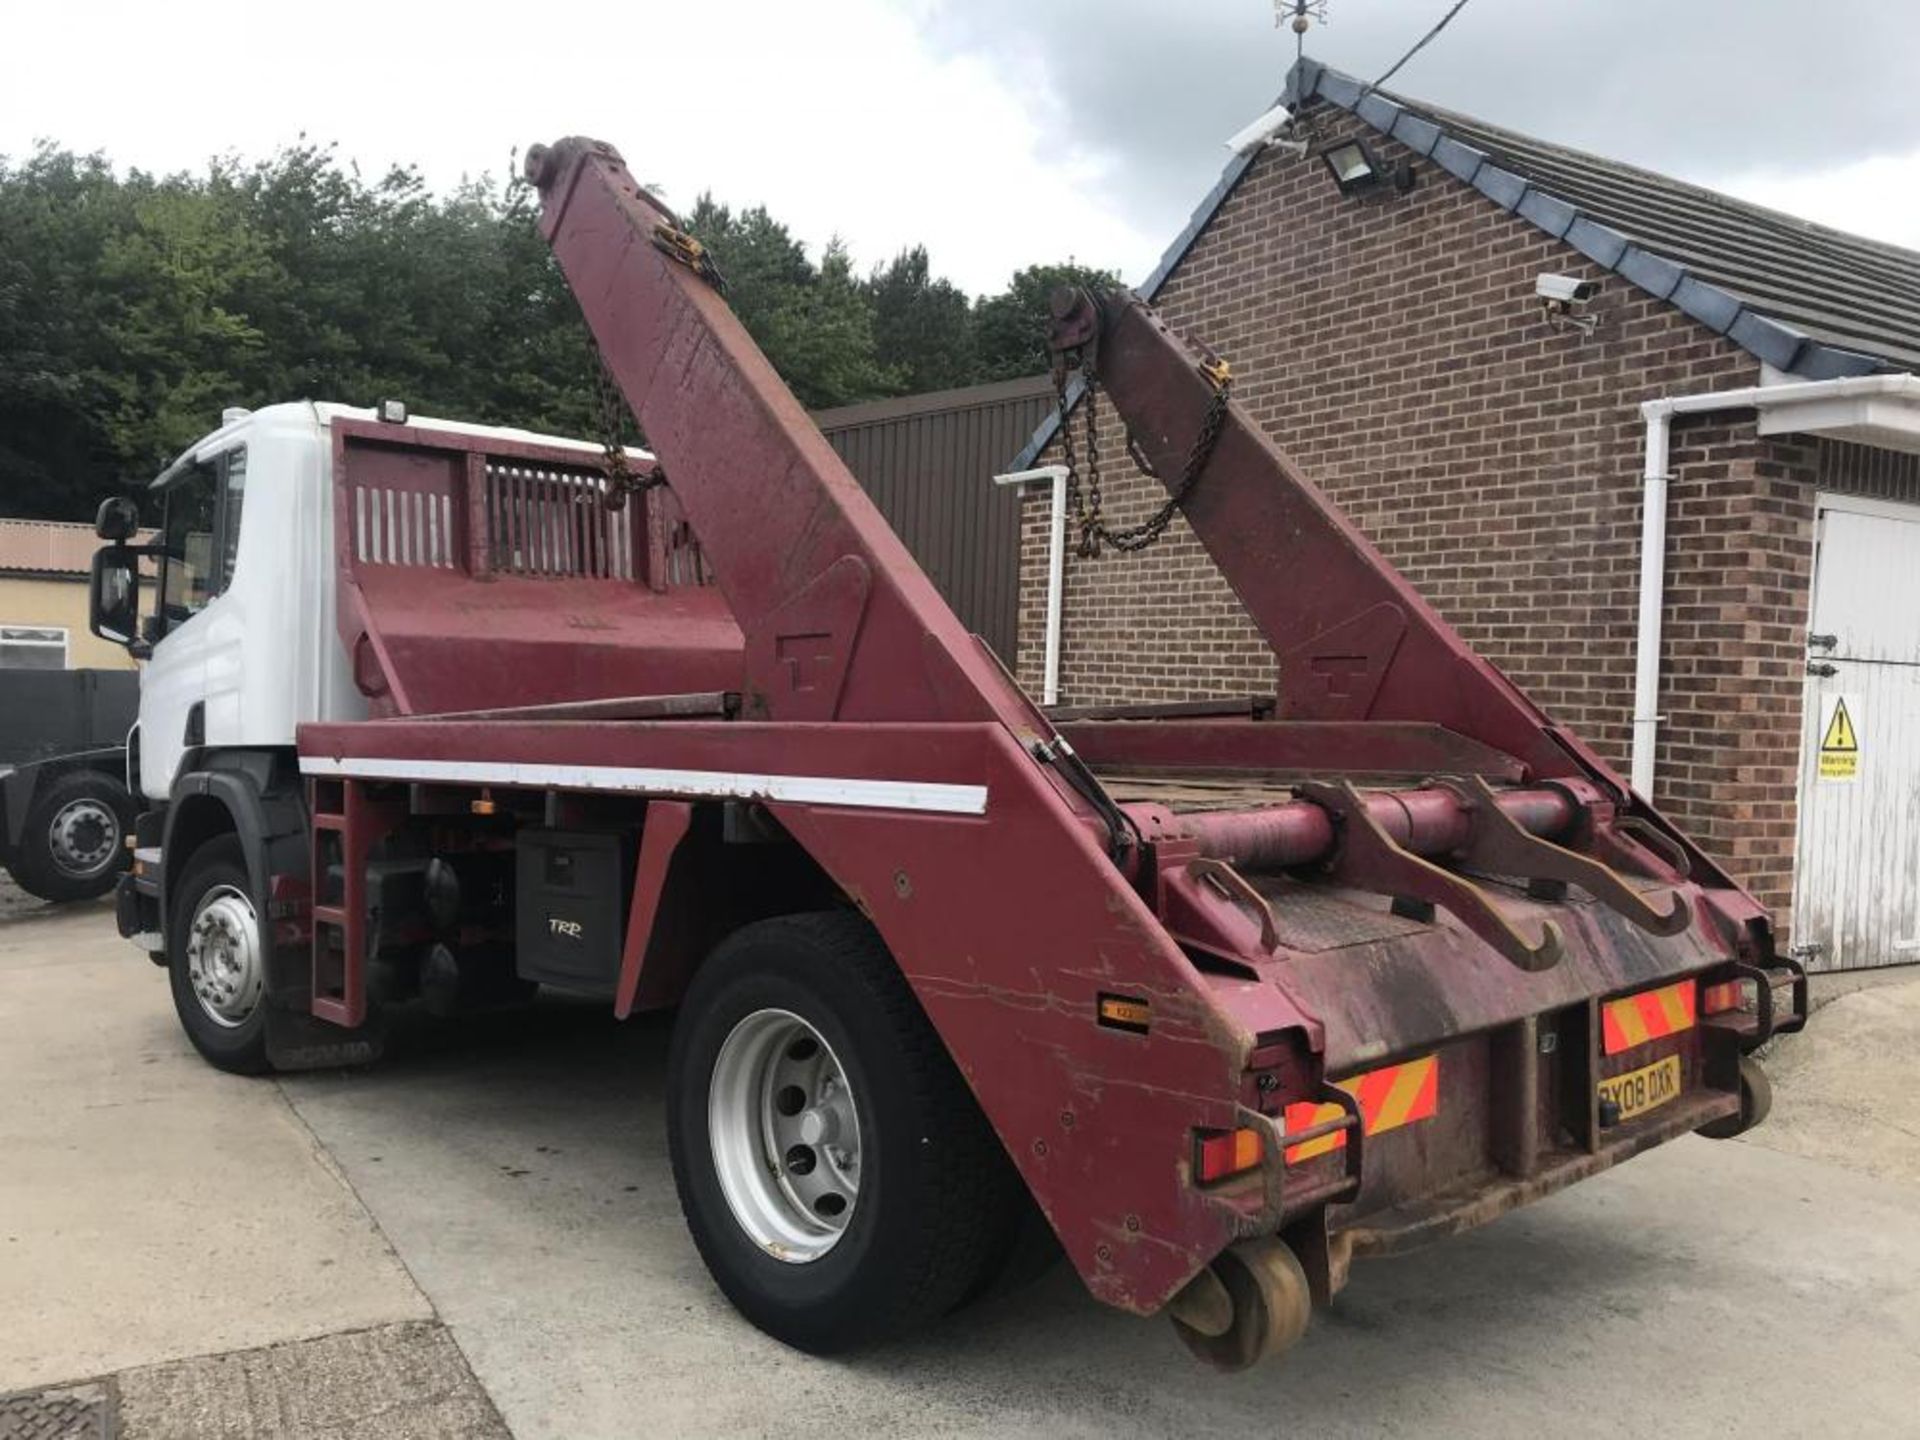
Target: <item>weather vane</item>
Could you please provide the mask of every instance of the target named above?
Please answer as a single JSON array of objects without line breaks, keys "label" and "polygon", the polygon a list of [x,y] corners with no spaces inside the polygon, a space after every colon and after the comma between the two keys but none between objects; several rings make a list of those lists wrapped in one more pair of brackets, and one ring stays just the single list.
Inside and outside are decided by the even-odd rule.
[{"label": "weather vane", "polygon": [[1289,24],[1296,36],[1297,55],[1304,55],[1304,37],[1313,22],[1327,23],[1326,10],[1328,0],[1274,0],[1276,28]]}]

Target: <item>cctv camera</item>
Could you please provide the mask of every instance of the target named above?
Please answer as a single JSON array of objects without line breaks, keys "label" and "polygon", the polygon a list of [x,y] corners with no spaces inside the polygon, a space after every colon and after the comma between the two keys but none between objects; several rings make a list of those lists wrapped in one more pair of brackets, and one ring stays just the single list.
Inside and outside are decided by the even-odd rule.
[{"label": "cctv camera", "polygon": [[1293,117],[1286,105],[1276,105],[1231,137],[1225,146],[1236,155],[1246,154],[1271,140],[1290,123]]},{"label": "cctv camera", "polygon": [[1536,277],[1536,295],[1543,300],[1562,304],[1587,302],[1595,297],[1599,288],[1598,282],[1561,274],[1542,273]]}]

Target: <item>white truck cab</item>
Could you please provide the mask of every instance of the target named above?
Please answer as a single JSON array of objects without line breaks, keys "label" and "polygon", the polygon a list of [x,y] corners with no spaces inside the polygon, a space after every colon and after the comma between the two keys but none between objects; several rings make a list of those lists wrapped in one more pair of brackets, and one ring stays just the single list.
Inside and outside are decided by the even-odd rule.
[{"label": "white truck cab", "polygon": [[137,788],[149,802],[167,801],[186,755],[201,748],[290,748],[302,720],[361,718],[366,704],[354,690],[334,624],[329,421],[339,414],[371,419],[372,411],[298,402],[227,413],[225,424],[172,463],[151,486],[162,510],[157,600],[142,629],[149,656],[141,679]]},{"label": "white truck cab", "polygon": [[[96,529],[106,543],[95,557],[90,588],[90,629],[142,659],[138,720],[128,740],[129,787],[141,809],[132,817],[134,864],[115,892],[120,932],[174,972],[175,1001],[201,1025],[197,1040],[232,1038],[250,1059],[257,1058],[260,1003],[268,979],[261,912],[282,906],[273,880],[306,873],[307,817],[295,746],[300,724],[362,720],[369,714],[339,631],[335,596],[342,542],[365,551],[368,536],[334,513],[345,421],[365,430],[394,426],[396,443],[418,450],[434,433],[579,455],[583,472],[603,462],[603,447],[514,429],[410,417],[397,401],[372,408],[300,401],[225,413],[220,427],[183,452],[148,487],[161,523],[150,544],[133,544],[142,516],[124,497],[103,503]],[[630,449],[629,458],[650,464],[652,456]]]},{"label": "white truck cab", "polygon": [[[299,723],[364,719],[367,705],[355,687],[335,621],[334,421],[388,421],[410,427],[574,450],[597,461],[602,447],[516,429],[412,417],[391,401],[376,409],[302,400],[224,413],[222,426],[178,456],[149,486],[162,516],[156,543],[157,595],[133,635],[108,623],[95,633],[120,641],[143,658],[134,786],[150,804],[167,802],[189,754],[203,750],[292,750]],[[129,584],[109,578],[107,583],[138,604]]]}]

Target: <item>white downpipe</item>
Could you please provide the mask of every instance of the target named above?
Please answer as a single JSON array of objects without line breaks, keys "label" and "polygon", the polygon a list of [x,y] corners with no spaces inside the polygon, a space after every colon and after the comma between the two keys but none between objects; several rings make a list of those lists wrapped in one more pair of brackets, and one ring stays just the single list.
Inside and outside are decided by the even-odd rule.
[{"label": "white downpipe", "polygon": [[1660,652],[1662,636],[1671,421],[1674,416],[1738,409],[1783,410],[1836,400],[1881,398],[1904,401],[1920,409],[1920,378],[1902,373],[1783,383],[1645,401],[1640,408],[1646,425],[1643,504],[1630,773],[1632,788],[1642,797],[1651,800],[1659,719]]},{"label": "white downpipe", "polygon": [[1060,464],[1051,464],[1028,470],[994,475],[993,480],[997,485],[1022,485],[1043,481],[1051,481],[1048,553],[1048,581],[1044,641],[1042,706],[1052,706],[1058,703],[1064,580],[1067,466]]},{"label": "white downpipe", "polygon": [[1664,578],[1670,412],[1651,408],[1663,402],[1650,402],[1643,407],[1646,430],[1634,696],[1630,766],[1631,788],[1644,798],[1651,799],[1657,731]]}]

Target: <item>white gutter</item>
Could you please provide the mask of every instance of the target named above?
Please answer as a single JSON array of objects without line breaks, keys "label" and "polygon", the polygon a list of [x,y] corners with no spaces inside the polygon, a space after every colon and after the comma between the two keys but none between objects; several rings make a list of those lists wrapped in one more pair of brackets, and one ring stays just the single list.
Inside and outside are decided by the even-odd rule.
[{"label": "white gutter", "polygon": [[1049,524],[1048,581],[1044,647],[1042,706],[1052,706],[1058,703],[1064,576],[1067,466],[1061,464],[1050,464],[1026,470],[994,475],[996,485],[1022,485],[1043,481],[1051,481],[1051,503]]},{"label": "white gutter", "polygon": [[1758,434],[1821,433],[1899,449],[1920,451],[1920,378],[1903,373],[1778,383],[1710,393],[1654,399],[1641,404],[1646,431],[1635,678],[1630,773],[1632,788],[1642,797],[1651,799],[1657,734],[1662,626],[1670,435],[1673,416],[1752,408],[1760,411]]}]

